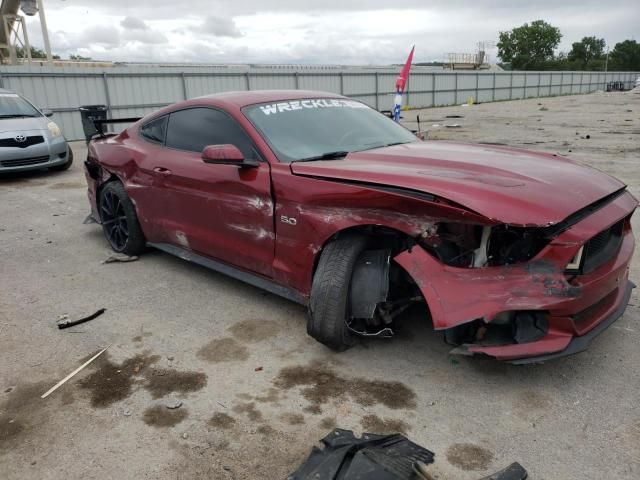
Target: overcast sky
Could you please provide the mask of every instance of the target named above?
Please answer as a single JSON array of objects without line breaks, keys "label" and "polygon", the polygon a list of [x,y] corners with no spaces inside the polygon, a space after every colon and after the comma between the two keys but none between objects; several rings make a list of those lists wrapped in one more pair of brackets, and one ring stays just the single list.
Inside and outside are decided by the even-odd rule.
[{"label": "overcast sky", "polygon": [[[591,35],[605,38],[609,46],[628,38],[640,39],[640,0],[609,1],[595,0],[477,0],[473,1],[441,0],[402,0],[394,2],[377,0],[327,0],[312,2],[301,0],[102,0],[44,0],[53,52],[66,57],[72,52],[96,59],[122,61],[246,63],[285,63],[382,64],[403,62],[412,44],[417,44],[414,62],[441,60],[446,52],[472,53],[480,40],[497,41],[498,32],[538,19],[543,19],[560,28],[563,35],[560,50],[569,51],[572,42]],[[32,45],[42,46],[39,20],[36,16],[28,19],[28,32]],[[492,61],[496,58],[494,49],[489,51]]]}]

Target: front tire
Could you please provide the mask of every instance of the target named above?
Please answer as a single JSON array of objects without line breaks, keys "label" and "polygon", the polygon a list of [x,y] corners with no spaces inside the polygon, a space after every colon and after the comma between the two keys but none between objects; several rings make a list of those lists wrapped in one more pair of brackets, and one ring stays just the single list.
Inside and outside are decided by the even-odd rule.
[{"label": "front tire", "polygon": [[118,181],[113,181],[106,184],[101,190],[99,208],[101,222],[105,236],[112,249],[117,252],[132,256],[141,254],[145,247],[145,239],[139,224],[134,205],[128,196],[122,184]]},{"label": "front tire", "polygon": [[55,166],[49,168],[50,171],[64,171],[69,169],[73,163],[73,153],[71,148],[67,146],[68,150],[68,161],[63,164]]},{"label": "front tire", "polygon": [[344,235],[326,246],[322,253],[313,279],[308,313],[307,328],[308,334],[331,349],[338,351],[343,351],[354,345],[356,338],[346,325],[349,313],[349,292],[354,266],[358,258],[367,245],[367,238],[361,235]]}]

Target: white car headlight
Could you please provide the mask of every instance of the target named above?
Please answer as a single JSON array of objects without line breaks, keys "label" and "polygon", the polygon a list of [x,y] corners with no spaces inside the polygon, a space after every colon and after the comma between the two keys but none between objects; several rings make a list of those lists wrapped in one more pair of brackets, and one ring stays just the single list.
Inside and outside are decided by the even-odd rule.
[{"label": "white car headlight", "polygon": [[48,122],[47,126],[53,138],[57,138],[57,137],[61,136],[61,130],[58,125],[54,122]]}]

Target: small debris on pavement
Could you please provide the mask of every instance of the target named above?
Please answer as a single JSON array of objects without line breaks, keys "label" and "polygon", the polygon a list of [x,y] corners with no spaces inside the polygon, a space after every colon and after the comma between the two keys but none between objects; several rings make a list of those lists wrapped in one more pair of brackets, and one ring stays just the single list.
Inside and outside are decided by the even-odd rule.
[{"label": "small debris on pavement", "polygon": [[126,416],[130,416],[132,415],[132,411],[130,409],[126,409],[123,411],[123,415]]},{"label": "small debris on pavement", "polygon": [[123,263],[136,261],[140,258],[137,256],[131,256],[120,254],[113,254],[115,255],[111,255],[101,263],[103,264],[116,263],[118,262]]},{"label": "small debris on pavement", "polygon": [[[287,477],[290,480],[330,480],[334,479],[353,480],[365,478],[373,480],[447,480],[455,477],[435,475],[430,471],[430,465],[434,463],[435,453],[411,441],[402,434],[381,435],[364,432],[360,438],[354,436],[352,431],[336,428],[321,440],[322,448],[314,447],[306,460],[297,470]],[[528,477],[526,471],[519,463],[515,462],[506,468],[479,480],[524,480]]]},{"label": "small debris on pavement", "polygon": [[181,407],[183,403],[181,400],[171,397],[164,401],[164,406],[169,409],[176,409]]},{"label": "small debris on pavement", "polygon": [[261,366],[259,366],[255,368],[254,371],[257,372],[262,371],[263,369],[263,367]]},{"label": "small debris on pavement", "polygon": [[7,388],[3,391],[6,393],[10,393],[15,387],[16,386],[11,386]]},{"label": "small debris on pavement", "polygon": [[103,314],[106,310],[106,308],[101,308],[94,313],[90,315],[74,321],[67,320],[69,315],[65,315],[64,321],[58,321],[58,329],[64,329],[92,320]]},{"label": "small debris on pavement", "polygon": [[448,128],[459,128],[462,126],[459,124],[446,124],[445,127]]},{"label": "small debris on pavement", "polygon": [[40,397],[44,399],[56,390],[74,376],[87,366],[97,358],[108,349],[112,345],[109,345],[103,349],[82,365],[68,375],[46,392]]}]

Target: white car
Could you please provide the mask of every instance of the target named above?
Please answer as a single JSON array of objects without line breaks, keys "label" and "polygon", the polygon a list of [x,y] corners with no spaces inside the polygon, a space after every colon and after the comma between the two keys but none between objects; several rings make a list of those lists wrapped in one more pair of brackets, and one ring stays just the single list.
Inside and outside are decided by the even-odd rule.
[{"label": "white car", "polygon": [[0,172],[14,172],[46,168],[59,171],[68,169],[73,161],[73,154],[58,125],[47,117],[51,116],[52,112],[39,110],[28,101],[16,93],[0,88]]}]

